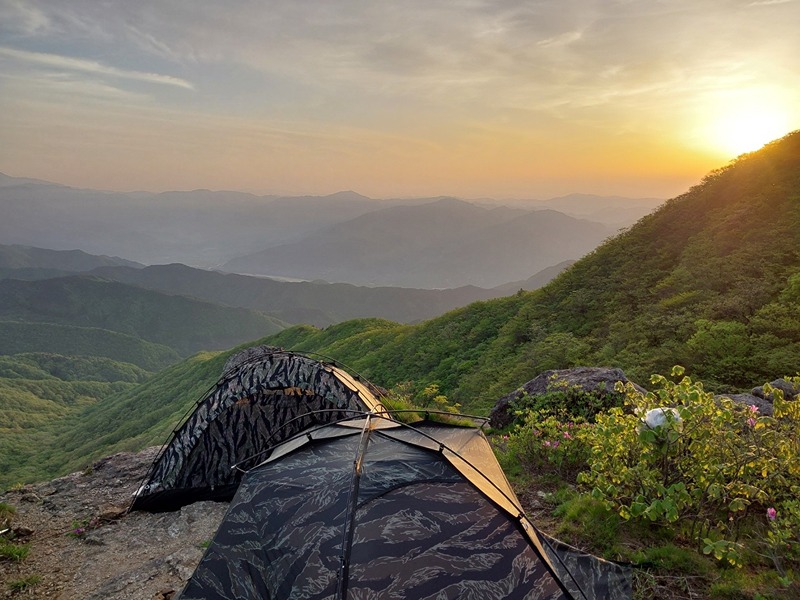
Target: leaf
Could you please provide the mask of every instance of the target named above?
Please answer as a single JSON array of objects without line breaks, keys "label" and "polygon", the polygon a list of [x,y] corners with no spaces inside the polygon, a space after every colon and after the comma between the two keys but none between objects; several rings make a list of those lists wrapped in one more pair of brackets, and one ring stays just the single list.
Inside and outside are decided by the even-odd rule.
[{"label": "leaf", "polygon": [[654,431],[650,429],[643,429],[639,434],[639,438],[641,442],[645,444],[653,445],[657,442],[657,437]]},{"label": "leaf", "polygon": [[747,504],[744,499],[740,498],[736,498],[730,502],[728,508],[733,512],[745,510]]}]

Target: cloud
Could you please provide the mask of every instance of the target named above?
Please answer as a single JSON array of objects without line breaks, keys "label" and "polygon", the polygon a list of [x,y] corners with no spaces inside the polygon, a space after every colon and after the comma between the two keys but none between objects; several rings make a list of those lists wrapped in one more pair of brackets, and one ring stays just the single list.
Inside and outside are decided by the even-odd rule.
[{"label": "cloud", "polygon": [[[319,154],[321,167],[339,146],[345,154],[361,140],[358,156],[370,157],[387,140],[406,139],[407,165],[426,164],[432,147],[447,157],[475,153],[482,144],[497,148],[496,155],[515,156],[526,142],[536,149],[556,140],[592,136],[584,148],[622,131],[660,129],[676,136],[691,118],[707,115],[697,108],[720,90],[778,87],[799,90],[794,75],[800,68],[800,48],[795,30],[800,2],[787,0],[679,0],[644,2],[637,0],[406,0],[389,4],[359,0],[245,0],[231,4],[212,0],[68,0],[0,0],[0,72],[4,93],[0,101],[14,110],[0,111],[0,129],[28,105],[51,106],[50,132],[75,123],[78,114],[87,129],[131,122],[134,138],[151,125],[154,138],[184,114],[192,117],[171,136],[198,141],[190,132],[207,127],[209,157],[219,148],[247,148],[257,156],[279,156],[286,162]],[[55,138],[32,117],[29,125],[43,140]],[[153,157],[165,152],[161,144],[153,143]],[[272,132],[303,132],[298,138]],[[249,140],[248,131],[257,132],[258,142]],[[241,127],[225,118],[241,119]]]},{"label": "cloud", "polygon": [[580,40],[582,36],[582,32],[578,31],[569,31],[537,42],[537,45],[541,47],[554,46],[564,46],[576,41]]},{"label": "cloud", "polygon": [[161,74],[121,69],[113,67],[94,61],[53,54],[27,51],[4,47],[0,47],[0,55],[24,62],[37,64],[60,69],[85,72],[93,74],[179,87],[192,90],[194,86],[189,82],[183,79]]}]

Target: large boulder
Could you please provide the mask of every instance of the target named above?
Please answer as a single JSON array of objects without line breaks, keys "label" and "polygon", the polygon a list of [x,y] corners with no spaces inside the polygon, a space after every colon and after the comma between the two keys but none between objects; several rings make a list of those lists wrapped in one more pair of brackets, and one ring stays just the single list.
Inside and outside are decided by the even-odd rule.
[{"label": "large boulder", "polygon": [[[773,388],[781,390],[786,400],[793,400],[800,391],[800,386],[781,378],[770,382],[770,384]],[[759,386],[752,389],[751,394],[768,402],[771,404],[774,400],[771,394],[765,394],[763,386]]]},{"label": "large boulder", "polygon": [[[525,396],[541,396],[551,392],[579,392],[597,397],[605,406],[620,402],[623,396],[614,390],[617,382],[627,383],[629,381],[622,370],[618,368],[602,367],[579,367],[563,370],[547,370],[526,383],[520,388],[498,400],[490,413],[490,425],[495,428],[505,428],[514,421],[514,404]],[[645,389],[633,383],[637,390],[646,393]]]},{"label": "large boulder", "polygon": [[752,394],[744,393],[738,394],[724,394],[716,395],[715,398],[728,398],[739,404],[746,406],[757,406],[759,415],[769,416],[773,416],[773,406],[772,401]]}]

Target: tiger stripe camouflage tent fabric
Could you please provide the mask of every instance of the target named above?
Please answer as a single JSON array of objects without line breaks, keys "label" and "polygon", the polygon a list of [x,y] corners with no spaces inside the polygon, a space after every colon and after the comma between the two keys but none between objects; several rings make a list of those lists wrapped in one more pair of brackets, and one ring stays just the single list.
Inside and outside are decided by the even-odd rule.
[{"label": "tiger stripe camouflage tent fabric", "polygon": [[213,541],[180,596],[181,600],[322,599],[548,599],[624,600],[631,597],[630,573],[623,567],[584,554],[540,534],[527,519],[480,429],[450,426],[426,421],[407,426],[382,415],[370,415],[310,429],[276,447],[268,459],[247,473]]},{"label": "tiger stripe camouflage tent fabric", "polygon": [[[262,346],[246,351],[229,363],[225,373],[208,394],[198,402],[192,414],[175,432],[152,466],[132,503],[132,510],[171,511],[187,503],[207,499],[223,500],[232,498],[246,468],[263,459],[262,453],[273,445],[315,424],[334,422],[351,414],[384,409],[370,389],[341,369],[300,354]],[[239,463],[242,470],[231,468]]]}]

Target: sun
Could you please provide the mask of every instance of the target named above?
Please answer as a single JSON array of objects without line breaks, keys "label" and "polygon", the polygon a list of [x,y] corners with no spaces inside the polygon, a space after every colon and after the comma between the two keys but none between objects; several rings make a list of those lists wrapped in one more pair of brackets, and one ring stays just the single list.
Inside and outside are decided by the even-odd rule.
[{"label": "sun", "polygon": [[712,125],[708,140],[711,144],[727,154],[735,156],[760,149],[765,144],[790,132],[788,113],[776,104],[755,103],[750,105],[739,105],[725,108],[712,117]]}]

